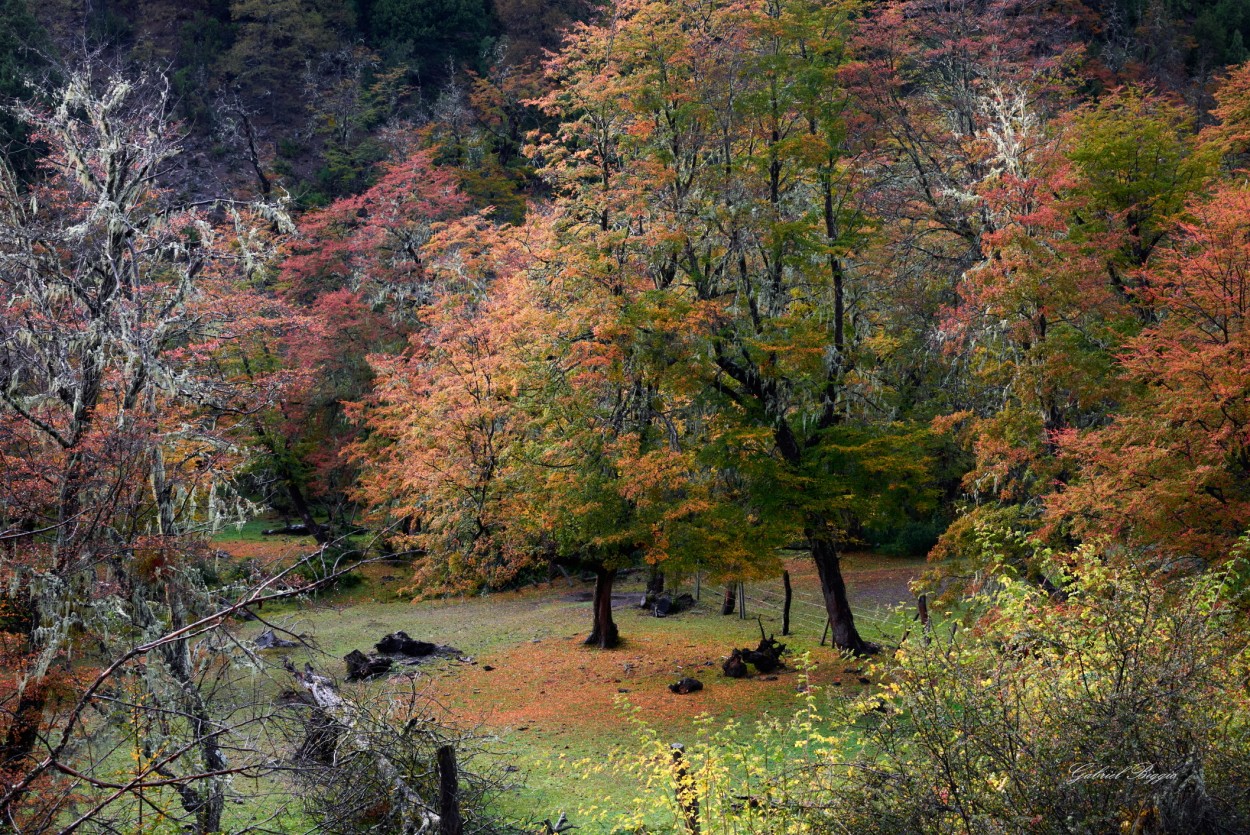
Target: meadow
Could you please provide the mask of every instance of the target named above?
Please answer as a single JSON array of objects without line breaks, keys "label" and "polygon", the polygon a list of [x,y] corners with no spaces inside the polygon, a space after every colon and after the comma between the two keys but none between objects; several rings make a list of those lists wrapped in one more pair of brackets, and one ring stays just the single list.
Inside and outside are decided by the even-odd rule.
[{"label": "meadow", "polygon": [[[793,715],[809,684],[831,698],[855,698],[875,688],[862,663],[838,654],[823,638],[813,603],[819,593],[819,582],[806,559],[787,560],[795,591],[791,635],[781,636],[781,580],[747,584],[747,617],[721,614],[723,586],[700,582],[700,598],[693,609],[660,619],[638,605],[645,593],[646,571],[631,572],[618,581],[612,604],[623,639],[621,647],[607,651],[582,645],[590,624],[592,581],[561,577],[519,590],[413,602],[407,564],[377,560],[357,568],[358,581],[317,598],[269,606],[260,612],[265,621],[301,637],[309,646],[264,653],[275,661],[286,655],[299,667],[306,663],[342,681],[345,671],[342,657],[355,648],[366,652],[383,636],[401,629],[415,638],[459,649],[459,658],[439,658],[371,683],[343,684],[347,691],[375,698],[394,690],[407,693],[415,687],[441,720],[471,732],[496,764],[507,762],[506,790],[498,796],[498,812],[519,819],[567,814],[572,822],[597,809],[627,809],[643,787],[619,765],[638,750],[643,725],[655,729],[666,741],[686,743],[730,722],[748,728],[761,719]],[[857,553],[845,557],[846,582],[867,636],[886,645],[897,643],[914,620],[914,601],[907,582],[922,569],[923,560]],[[730,680],[720,668],[732,648],[755,646],[762,630],[789,646],[789,664],[775,673]],[[300,552],[307,543],[296,537],[258,535],[264,524],[219,536],[217,547],[238,557],[283,559]],[[688,675],[703,682],[702,692],[674,695],[667,686]],[[252,637],[264,627],[252,622],[238,628],[240,638]],[[694,580],[689,578],[669,590],[695,592]],[[806,654],[811,669],[797,669]]]}]

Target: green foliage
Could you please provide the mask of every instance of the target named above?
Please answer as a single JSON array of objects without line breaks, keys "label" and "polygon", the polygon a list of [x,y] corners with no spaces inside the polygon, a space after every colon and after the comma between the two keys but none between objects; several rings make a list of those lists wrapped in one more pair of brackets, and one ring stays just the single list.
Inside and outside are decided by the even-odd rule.
[{"label": "green foliage", "polygon": [[1121,244],[1121,265],[1130,268],[1141,267],[1167,234],[1182,206],[1206,185],[1215,171],[1216,157],[1213,149],[1200,145],[1188,109],[1180,104],[1127,89],[1080,111],[1075,120],[1075,143],[1068,155],[1080,173],[1076,193],[1088,202],[1089,219],[1086,232],[1122,231],[1126,238]]},{"label": "green foliage", "polygon": [[908,520],[900,524],[870,532],[870,539],[876,551],[893,556],[926,556],[937,543],[946,525],[935,519],[927,520]]}]

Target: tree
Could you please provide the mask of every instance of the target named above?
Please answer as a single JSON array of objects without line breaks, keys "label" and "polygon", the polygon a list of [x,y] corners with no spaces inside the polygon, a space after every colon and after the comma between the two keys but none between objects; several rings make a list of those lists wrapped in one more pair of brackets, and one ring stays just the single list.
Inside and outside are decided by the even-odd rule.
[{"label": "tree", "polygon": [[[941,423],[959,427],[976,460],[962,482],[971,507],[943,538],[937,554],[957,558],[937,570],[940,575],[955,570],[971,576],[978,569],[975,529],[988,520],[1030,531],[1044,525],[1045,507],[1056,483],[1072,480],[1071,459],[1058,454],[1061,436],[1103,425],[1130,394],[1116,367],[1117,354],[1130,338],[1159,315],[1150,285],[1156,254],[1178,230],[1184,196],[1205,187],[1213,172],[1214,153],[1195,133],[1178,104],[1131,90],[1119,90],[1038,127],[1023,166],[1010,170],[982,191],[997,228],[981,238],[987,261],[965,274],[958,288],[958,304],[947,310],[942,321],[953,352],[967,368],[971,391],[990,395]],[[1046,582],[1022,552],[1014,567],[1037,581]]]},{"label": "tree", "polygon": [[346,419],[341,404],[362,399],[373,384],[373,373],[366,359],[370,353],[398,352],[437,294],[425,261],[424,248],[437,227],[467,211],[467,201],[450,173],[434,166],[430,152],[416,151],[402,161],[386,164],[377,183],[359,195],[343,199],[301,218],[299,233],[286,242],[278,282],[286,298],[314,315],[318,327],[293,334],[282,351],[291,366],[304,365],[317,369],[272,412],[257,417],[256,432],[289,504],[323,542],[333,535],[316,520],[315,506],[344,509],[355,471],[344,457],[344,450],[358,439],[357,426]]},{"label": "tree", "polygon": [[839,6],[781,1],[701,10],[677,2],[620,3],[609,24],[579,28],[549,70],[560,85],[544,102],[565,123],[541,151],[568,218],[567,233],[620,265],[604,271],[631,312],[637,343],[664,348],[647,355],[661,395],[690,402],[690,421],[699,421],[700,464],[729,474],[746,486],[751,513],[777,532],[803,536],[819,569],[836,645],[856,652],[871,649],[855,629],[840,572],[839,553],[865,522],[915,500],[922,503],[923,458],[899,454],[913,440],[902,427],[872,419],[878,402],[866,346],[870,314],[853,303],[851,250],[864,224],[855,179],[844,164],[845,99],[836,85],[847,11]]},{"label": "tree", "polygon": [[518,429],[511,405],[517,387],[518,347],[542,329],[523,300],[523,242],[476,216],[449,225],[422,251],[429,255],[431,285],[438,290],[422,314],[423,327],[411,336],[407,351],[368,357],[377,379],[363,402],[352,407],[353,415],[369,427],[351,452],[362,468],[358,496],[380,522],[395,524],[391,547],[419,553],[414,582],[421,591],[456,591],[485,585],[497,587],[510,581],[531,564],[531,552],[512,529],[512,515],[505,503],[505,470]]},{"label": "tree", "polygon": [[1243,181],[1221,184],[1209,198],[1190,203],[1190,219],[1181,225],[1182,237],[1145,272],[1146,300],[1160,320],[1127,342],[1120,358],[1124,374],[1135,388],[1119,414],[1105,427],[1065,435],[1062,448],[1079,465],[1079,474],[1051,498],[1049,511],[1083,537],[1106,533],[1132,544],[1153,546],[1171,554],[1190,554],[1213,560],[1222,557],[1244,532],[1250,507],[1250,396],[1246,384],[1250,350],[1246,325],[1250,307],[1250,249],[1247,244],[1250,192]]},{"label": "tree", "polygon": [[639,563],[745,570],[751,562],[743,515],[709,497],[728,495],[722,480],[697,466],[683,407],[665,398],[641,357],[632,316],[640,315],[641,300],[613,290],[609,257],[593,264],[580,239],[561,239],[559,218],[542,212],[527,227],[494,229],[479,217],[447,226],[426,249],[438,291],[404,356],[370,358],[379,376],[375,391],[359,411],[368,421],[370,436],[356,448],[364,469],[362,494],[369,504],[406,527],[394,542],[418,552],[416,581],[422,591],[498,587],[547,562],[596,573],[591,644],[614,647],[620,637],[611,615],[612,586],[618,570]]},{"label": "tree", "polygon": [[1140,271],[1147,266],[1155,249],[1175,230],[1178,216],[1192,195],[1201,191],[1214,173],[1215,158],[1211,144],[1200,142],[1186,107],[1164,98],[1125,88],[1072,114],[1072,142],[1067,154],[1075,168],[1074,195],[1081,203],[1075,219],[1082,233],[1097,241],[1097,246],[1104,251],[1109,285],[1132,304],[1142,322],[1149,323],[1153,318],[1148,292],[1135,293],[1146,274]]},{"label": "tree", "polygon": [[166,188],[167,169],[179,151],[164,80],[96,75],[86,70],[70,72],[47,109],[23,107],[16,112],[48,150],[38,180],[24,188],[8,167],[0,167],[0,254],[6,266],[0,284],[0,460],[16,477],[0,486],[0,528],[4,530],[7,676],[0,744],[0,817],[38,831],[53,824],[68,791],[101,792],[105,806],[112,790],[90,746],[76,763],[85,706],[90,703],[109,716],[111,703],[92,701],[102,682],[140,655],[119,650],[119,642],[142,646],[155,662],[150,675],[127,678],[156,711],[168,710],[165,730],[178,746],[163,759],[152,754],[150,737],[139,745],[167,785],[177,788],[185,814],[202,834],[219,830],[229,773],[208,692],[200,689],[200,675],[216,662],[207,647],[190,640],[203,633],[203,613],[212,605],[192,531],[218,525],[237,507],[231,482],[242,462],[242,417],[277,400],[291,375],[255,363],[298,323],[280,301],[254,288],[259,229],[270,224],[251,208],[222,204],[215,224],[202,207],[180,204]]}]

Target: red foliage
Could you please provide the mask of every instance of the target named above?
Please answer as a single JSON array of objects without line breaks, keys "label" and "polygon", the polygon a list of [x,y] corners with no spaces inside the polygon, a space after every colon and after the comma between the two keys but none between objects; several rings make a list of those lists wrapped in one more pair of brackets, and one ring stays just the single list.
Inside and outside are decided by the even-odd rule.
[{"label": "red foliage", "polygon": [[1220,187],[1210,198],[1191,205],[1192,220],[1183,224],[1183,238],[1150,268],[1149,298],[1160,312],[1160,321],[1129,342],[1121,358],[1125,375],[1137,386],[1133,397],[1107,427],[1088,432],[1068,432],[1063,439],[1064,451],[1078,463],[1081,477],[1051,498],[1050,513],[1085,536],[1108,535],[1210,558],[1223,557],[1250,521],[1250,332],[1246,329],[1250,306],[1250,186],[1234,181]]}]

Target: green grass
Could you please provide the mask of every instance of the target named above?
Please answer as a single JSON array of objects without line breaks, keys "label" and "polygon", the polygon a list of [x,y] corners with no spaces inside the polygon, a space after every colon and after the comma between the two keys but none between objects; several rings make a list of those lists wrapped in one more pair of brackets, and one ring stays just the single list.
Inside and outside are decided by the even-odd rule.
[{"label": "green grass", "polygon": [[271,518],[253,518],[242,524],[229,524],[212,537],[214,541],[223,543],[236,542],[265,542],[270,541],[285,542],[310,541],[309,537],[299,537],[282,535],[268,536],[263,534],[264,530],[282,527],[282,520]]}]

